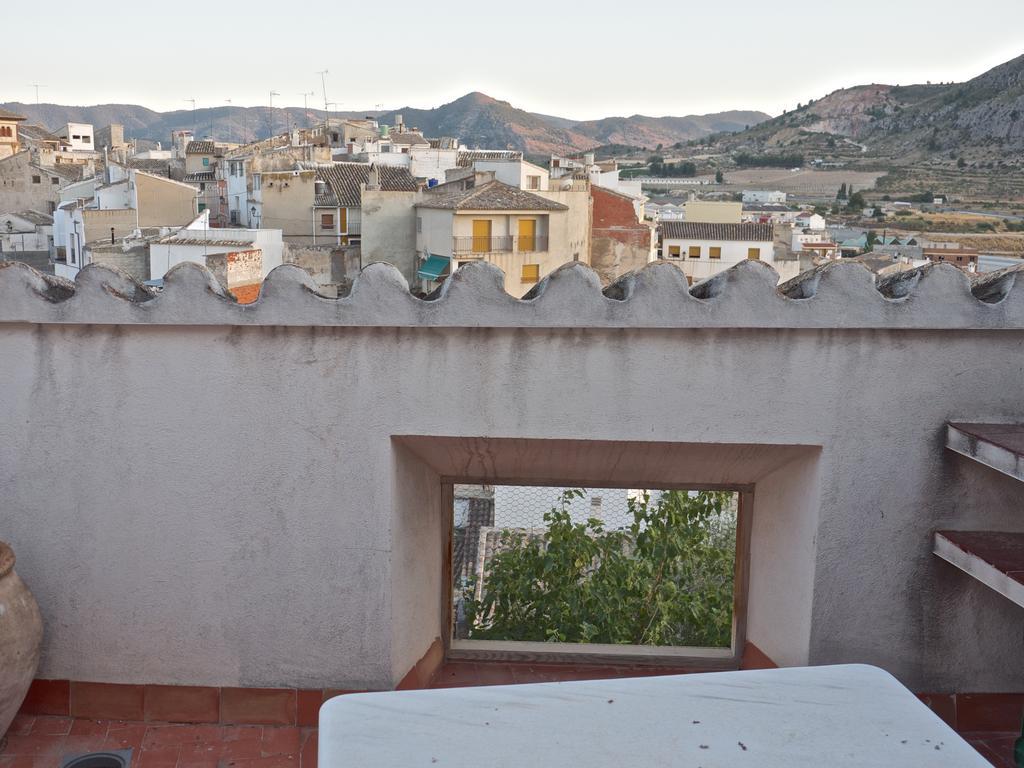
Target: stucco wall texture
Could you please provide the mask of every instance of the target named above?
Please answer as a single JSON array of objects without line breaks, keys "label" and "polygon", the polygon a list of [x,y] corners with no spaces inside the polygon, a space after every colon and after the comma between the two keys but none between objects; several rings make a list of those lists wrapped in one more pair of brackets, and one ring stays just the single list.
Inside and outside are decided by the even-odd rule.
[{"label": "stucco wall texture", "polygon": [[484,263],[461,269],[432,302],[412,298],[396,269],[380,264],[365,269],[346,299],[320,299],[309,276],[288,265],[273,271],[254,305],[235,305],[205,269],[186,263],[169,272],[164,293],[151,298],[119,272],[88,266],[73,286],[16,263],[0,266],[0,536],[14,545],[20,574],[35,592],[46,622],[42,677],[114,682],[355,688],[392,686],[442,632],[443,494],[441,474],[394,438],[401,435],[798,446],[793,463],[756,478],[748,469],[758,451],[738,449],[708,477],[752,484],[755,497],[748,638],[785,664],[856,662],[881,665],[917,691],[1024,691],[1023,610],[929,554],[934,528],[1024,530],[1021,485],[943,449],[945,420],[1014,421],[1024,405],[1024,273],[1011,271],[974,283],[950,265],[925,270],[880,293],[860,265],[838,265],[776,290],[770,267],[746,263],[688,291],[674,267],[652,266],[601,291],[596,274],[579,264],[557,271],[522,302],[500,293],[501,275]]}]

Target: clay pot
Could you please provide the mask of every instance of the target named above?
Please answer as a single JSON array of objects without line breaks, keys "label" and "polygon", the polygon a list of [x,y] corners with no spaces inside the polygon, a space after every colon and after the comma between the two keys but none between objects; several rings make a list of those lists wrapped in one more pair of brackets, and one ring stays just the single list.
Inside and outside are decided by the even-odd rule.
[{"label": "clay pot", "polygon": [[42,620],[37,604],[30,591],[14,571],[15,558],[12,549],[0,540],[0,741],[2,741],[25,696],[38,668],[43,631]]}]

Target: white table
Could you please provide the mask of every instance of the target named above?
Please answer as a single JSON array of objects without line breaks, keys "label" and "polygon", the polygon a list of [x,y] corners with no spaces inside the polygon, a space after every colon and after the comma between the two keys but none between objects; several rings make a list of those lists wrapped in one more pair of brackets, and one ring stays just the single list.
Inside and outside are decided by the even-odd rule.
[{"label": "white table", "polygon": [[866,664],[715,673],[624,679],[344,695],[330,700],[320,709],[319,758],[320,768],[578,768],[721,768],[744,765],[753,768],[831,767],[928,768],[989,768],[989,764],[890,674]]}]

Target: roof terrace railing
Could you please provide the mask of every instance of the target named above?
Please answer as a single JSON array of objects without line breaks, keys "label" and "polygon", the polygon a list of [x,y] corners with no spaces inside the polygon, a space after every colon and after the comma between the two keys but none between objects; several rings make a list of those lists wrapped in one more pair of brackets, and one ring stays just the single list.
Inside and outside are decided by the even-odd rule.
[{"label": "roof terrace railing", "polygon": [[549,247],[549,240],[547,236],[534,235],[530,236],[513,236],[507,235],[498,237],[471,236],[453,237],[453,254],[464,254],[509,253],[513,252],[528,253],[547,252]]}]

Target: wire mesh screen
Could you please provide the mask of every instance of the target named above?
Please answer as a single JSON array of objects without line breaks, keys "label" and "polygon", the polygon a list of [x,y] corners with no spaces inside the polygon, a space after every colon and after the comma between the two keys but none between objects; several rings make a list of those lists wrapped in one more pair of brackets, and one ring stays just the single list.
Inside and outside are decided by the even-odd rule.
[{"label": "wire mesh screen", "polygon": [[453,515],[453,635],[455,639],[679,646],[729,647],[731,638],[738,496],[734,493],[681,490],[455,485]]}]

